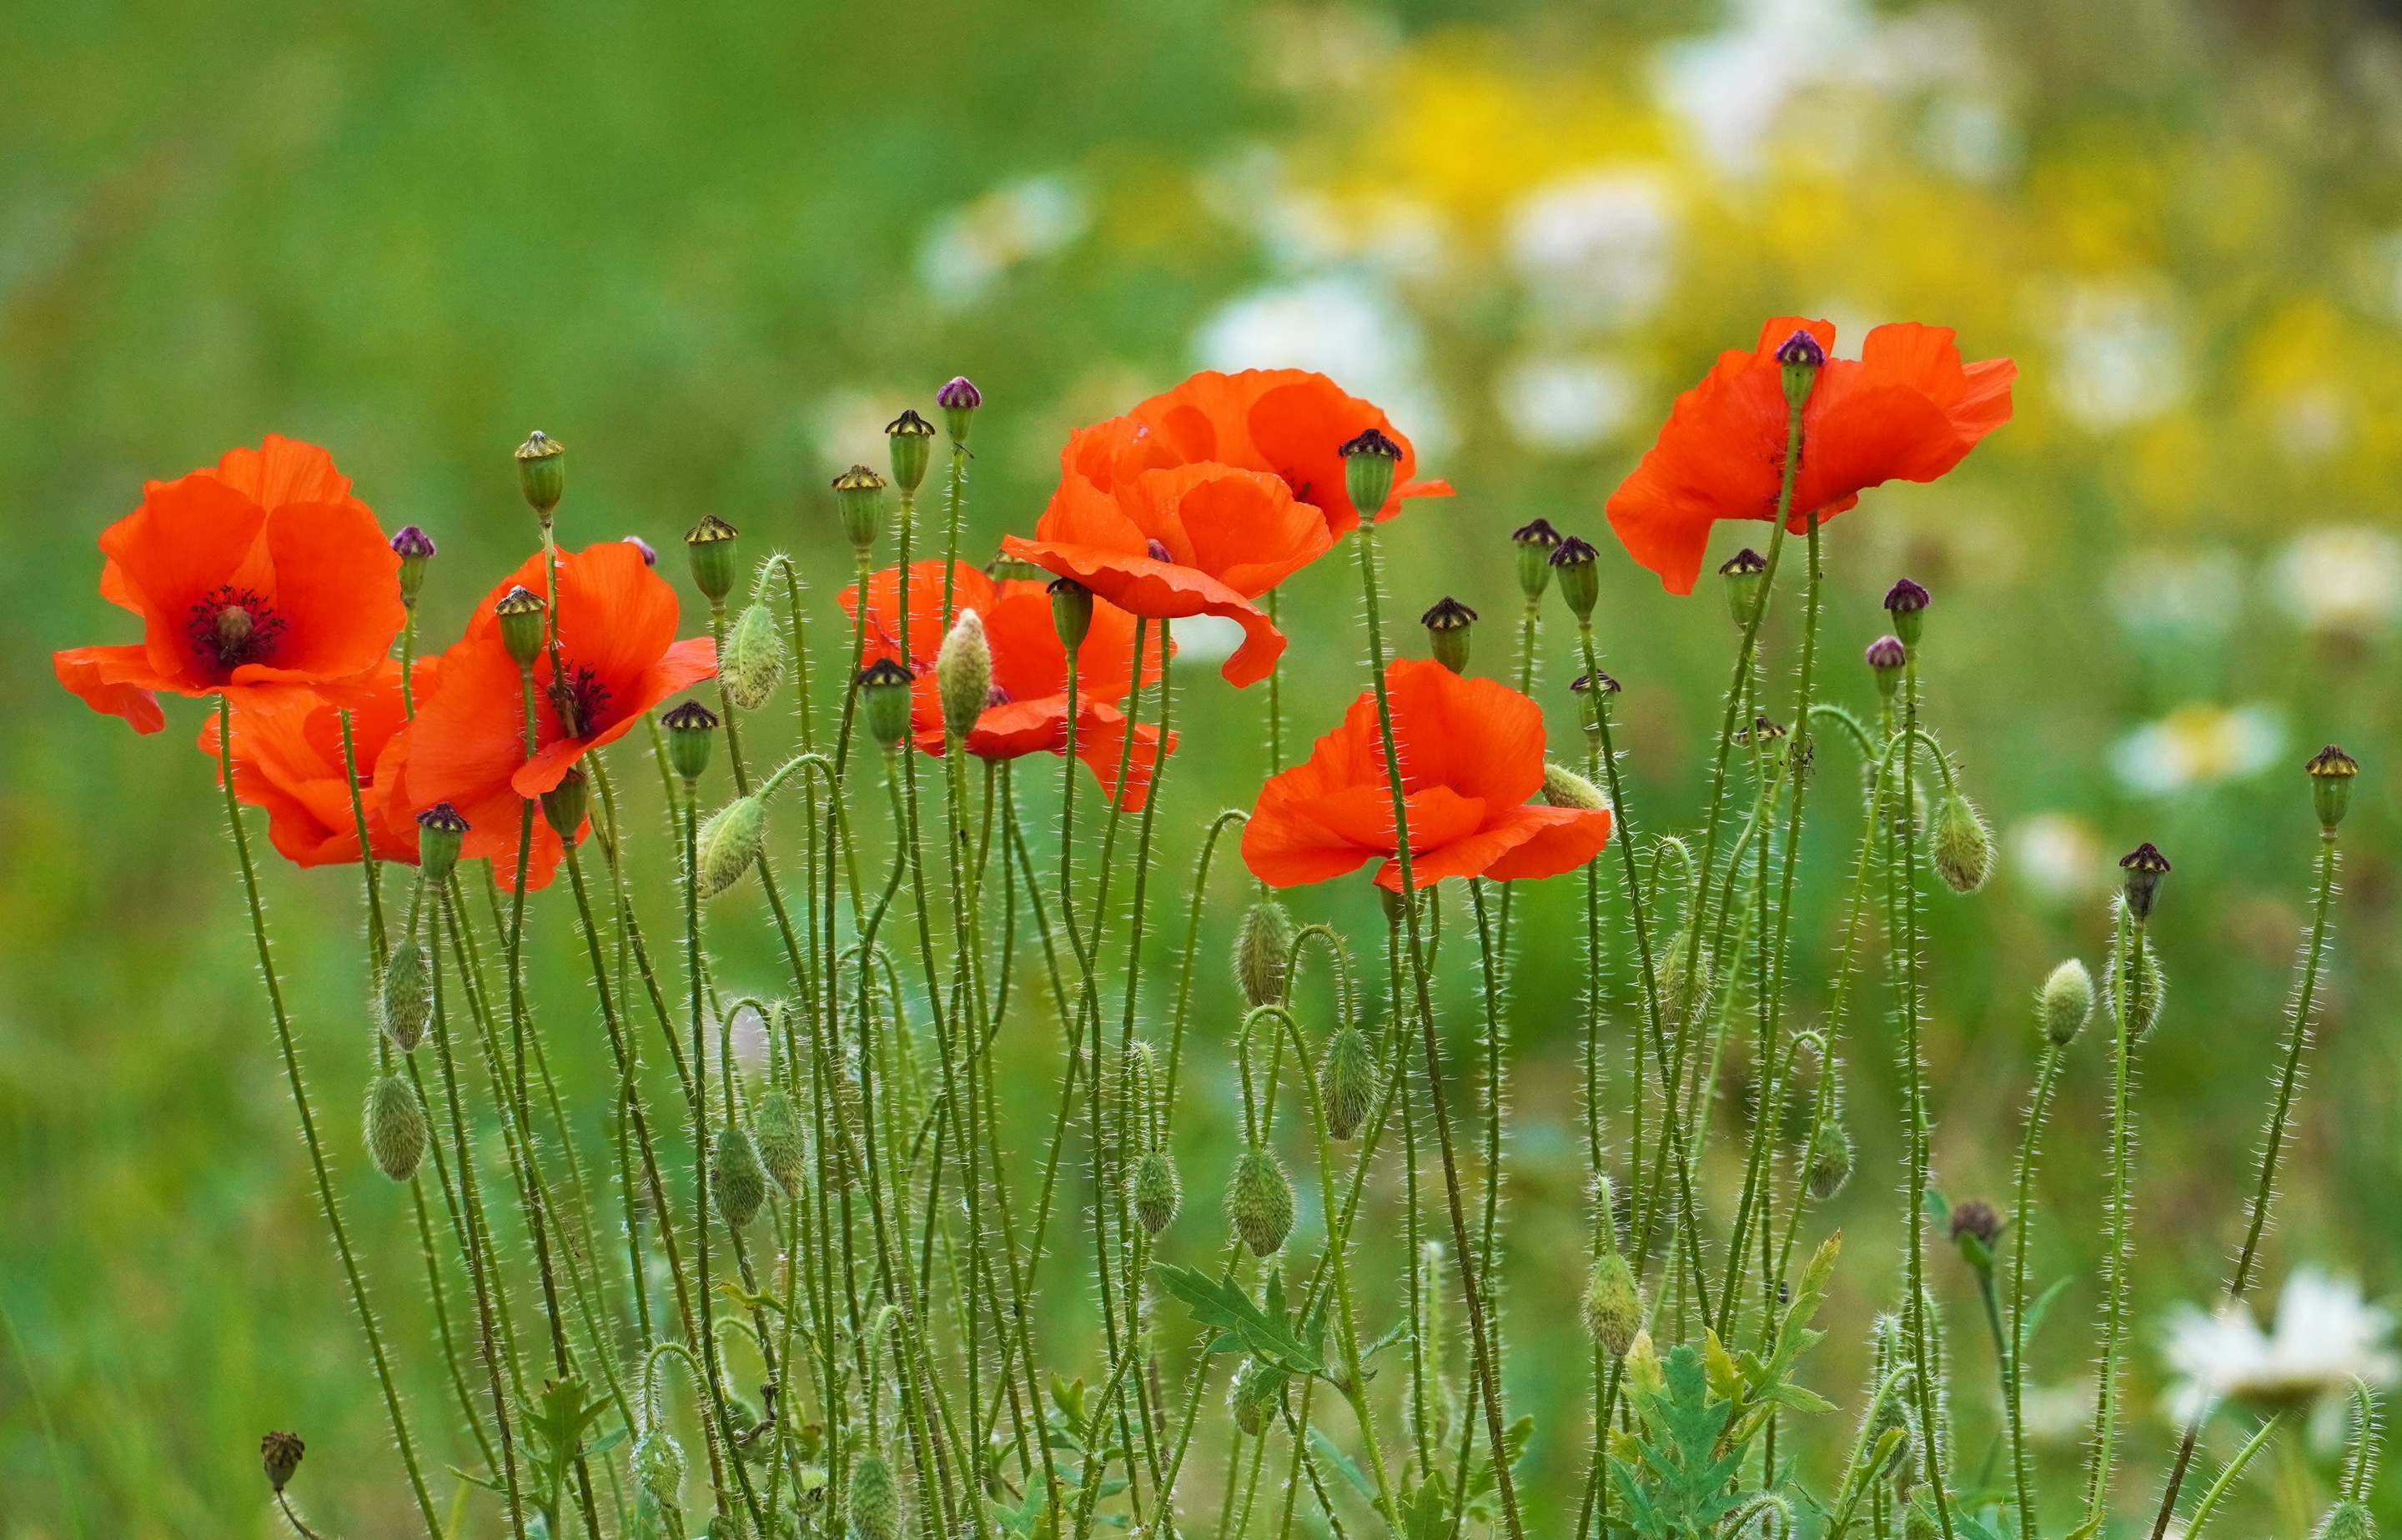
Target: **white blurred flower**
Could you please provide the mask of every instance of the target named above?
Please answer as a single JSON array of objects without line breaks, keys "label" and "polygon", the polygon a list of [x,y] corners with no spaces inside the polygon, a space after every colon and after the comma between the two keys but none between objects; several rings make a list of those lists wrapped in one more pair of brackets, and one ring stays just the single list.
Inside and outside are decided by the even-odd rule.
[{"label": "white blurred flower", "polygon": [[2243,588],[2240,564],[2231,550],[2209,549],[2188,553],[2157,548],[2128,552],[2114,568],[2108,585],[2109,610],[2121,626],[2139,636],[2158,636],[2172,642],[2214,638],[2229,632],[2239,617]]},{"label": "white blurred flower", "polygon": [[1517,359],[1503,369],[1494,381],[1495,406],[1514,436],[1524,447],[1545,453],[1572,454],[1589,450],[1611,438],[1630,421],[1640,393],[1628,368],[1608,358],[1534,356]]},{"label": "white blurred flower", "polygon": [[1642,321],[1656,309],[1673,278],[1677,221],[1659,177],[1641,170],[1587,171],[1538,186],[1524,196],[1507,213],[1505,241],[1510,263],[1541,310],[1546,326],[1558,323],[1623,326]]},{"label": "white blurred flower", "polygon": [[2163,297],[2152,284],[2081,284],[2069,292],[2060,320],[2054,389],[2068,416],[2091,431],[2105,432],[2150,419],[2173,408],[2183,397],[2188,384],[2180,340]]},{"label": "white blurred flower", "polygon": [[810,413],[813,442],[823,463],[836,473],[861,462],[881,470],[890,452],[884,428],[909,397],[906,392],[846,387],[824,397]]},{"label": "white blurred flower", "polygon": [[1353,275],[1339,273],[1255,290],[1228,301],[1203,322],[1194,337],[1194,352],[1201,366],[1232,371],[1248,368],[1297,367],[1325,373],[1350,393],[1375,401],[1414,442],[1421,456],[1447,441],[1447,426],[1426,374],[1420,328],[1382,285]]},{"label": "white blurred flower", "polygon": [[2040,1444],[2064,1446],[2080,1442],[2092,1425],[2098,1385],[2096,1377],[2089,1375],[2056,1385],[2026,1384],[2022,1394],[2021,1412],[2028,1439]]},{"label": "white blurred flower", "polygon": [[2393,1381],[2402,1365],[2386,1342],[2395,1322],[2389,1311],[2365,1303],[2356,1281],[2334,1279],[2307,1265],[2290,1274],[2278,1303],[2271,1332],[2261,1331],[2247,1307],[2238,1305],[2213,1314],[2188,1304],[2179,1306],[2170,1316],[2162,1356],[2177,1380],[2167,1395],[2171,1415],[2183,1422],[2223,1398],[2243,1401],[2263,1410],[2302,1409],[2345,1393],[2354,1376],[2381,1385]]},{"label": "white blurred flower", "polygon": [[2351,426],[2351,416],[2345,397],[2329,384],[2305,385],[2285,392],[2275,407],[2280,448],[2291,459],[2303,464],[2323,461],[2343,446]]},{"label": "white blurred flower", "polygon": [[946,309],[962,308],[979,298],[1001,276],[1020,264],[1059,251],[1084,232],[1091,217],[1084,192],[1063,176],[1046,174],[998,188],[943,216],[931,233],[918,254],[918,273],[936,302]]},{"label": "white blurred flower", "polygon": [[2010,828],[2006,842],[2010,853],[2009,870],[2037,899],[2064,904],[2094,895],[2113,886],[2106,851],[2091,824],[2072,814],[2045,811],[2023,818]]},{"label": "white blurred flower", "polygon": [[2382,531],[2364,526],[2323,526],[2298,536],[2278,558],[2273,571],[2273,586],[2282,604],[2306,630],[2371,638],[2390,628],[2402,606],[2402,543]]},{"label": "white blurred flower", "polygon": [[2130,790],[2145,795],[2169,796],[2194,787],[2251,777],[2274,763],[2285,738],[2280,716],[2271,707],[2253,705],[2233,708],[2197,704],[2180,708],[2160,721],[2136,728],[2110,749],[2111,768]]},{"label": "white blurred flower", "polygon": [[1207,614],[1197,614],[1174,620],[1172,629],[1177,666],[1216,664],[1230,656],[1245,638],[1240,623],[1231,618]]}]

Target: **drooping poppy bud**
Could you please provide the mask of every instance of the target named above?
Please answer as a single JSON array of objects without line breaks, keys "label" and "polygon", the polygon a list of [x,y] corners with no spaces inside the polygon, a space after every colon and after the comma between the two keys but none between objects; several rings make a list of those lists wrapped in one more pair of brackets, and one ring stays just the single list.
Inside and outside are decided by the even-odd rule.
[{"label": "drooping poppy bud", "polygon": [[2376,1540],[2377,1529],[2370,1510],[2360,1502],[2345,1497],[2338,1501],[2326,1513],[2312,1533],[2311,1540]]},{"label": "drooping poppy bud", "polygon": [[1930,859],[1943,881],[1958,894],[1973,893],[1984,884],[1993,867],[1993,844],[1981,816],[1969,800],[1955,792],[1943,797],[1935,813],[1930,844]]},{"label": "drooping poppy bud", "polygon": [[404,937],[388,958],[380,992],[379,1011],[382,1029],[403,1052],[412,1052],[422,1039],[431,1016],[431,967],[426,954],[414,934]]},{"label": "drooping poppy bud", "polygon": [[1891,616],[1895,634],[1907,647],[1915,647],[1924,630],[1924,612],[1931,601],[1931,597],[1925,587],[1911,579],[1903,578],[1896,582],[1884,597],[1883,605]]},{"label": "drooping poppy bud", "polygon": [[1629,1265],[1614,1246],[1594,1265],[1583,1303],[1584,1321],[1591,1335],[1615,1358],[1624,1356],[1641,1327],[1643,1309],[1639,1288]]},{"label": "drooping poppy bud", "polygon": [[1568,536],[1550,553],[1549,563],[1557,578],[1563,598],[1580,623],[1588,623],[1598,599],[1598,554],[1591,543],[1577,536]]},{"label": "drooping poppy bud", "polygon": [[885,427],[890,449],[892,482],[900,488],[904,497],[913,496],[921,484],[929,465],[934,428],[912,408],[904,411]]},{"label": "drooping poppy bud", "polygon": [[526,502],[545,524],[563,495],[565,479],[565,446],[536,429],[514,453],[520,487]]},{"label": "drooping poppy bud", "polygon": [[744,608],[729,633],[718,673],[729,702],[739,710],[754,710],[767,704],[781,679],[786,659],[784,641],[772,611],[765,604],[755,602]]},{"label": "drooping poppy bud", "polygon": [[1320,1070],[1321,1093],[1330,1135],[1338,1140],[1347,1140],[1360,1130],[1373,1107],[1375,1073],[1373,1052],[1363,1034],[1355,1025],[1346,1024],[1332,1038]]},{"label": "drooping poppy bud", "polygon": [[981,392],[964,376],[954,378],[938,390],[935,400],[944,412],[946,433],[954,445],[965,445],[974,414],[982,403]]},{"label": "drooping poppy bud", "polygon": [[542,651],[545,639],[546,608],[542,597],[521,585],[515,586],[495,604],[494,610],[505,653],[521,668],[530,668]]},{"label": "drooping poppy bud", "polygon": [[1283,1001],[1289,971],[1294,928],[1286,909],[1274,899],[1262,899],[1247,912],[1238,939],[1236,956],[1237,980],[1247,1005],[1252,1008]]},{"label": "drooping poppy bud", "polygon": [[588,809],[590,795],[589,780],[581,768],[571,767],[553,788],[542,793],[541,803],[545,819],[562,841],[571,846],[575,844]]},{"label": "drooping poppy bud", "polygon": [[1238,1154],[1230,1176],[1225,1200],[1227,1213],[1236,1233],[1259,1257],[1266,1258],[1279,1249],[1291,1230],[1295,1216],[1294,1194],[1283,1167],[1271,1151],[1254,1146]]},{"label": "drooping poppy bud", "polygon": [[882,658],[860,671],[856,683],[863,715],[870,734],[887,753],[897,751],[908,736],[911,723],[911,674],[894,659]]},{"label": "drooping poppy bud", "polygon": [[418,526],[412,524],[404,527],[393,536],[390,544],[400,558],[398,580],[402,601],[405,607],[414,610],[421,590],[428,563],[436,553],[435,543]]},{"label": "drooping poppy bud", "polygon": [[2047,978],[2037,995],[2037,1011],[2040,1028],[2048,1042],[2064,1048],[2074,1039],[2092,1012],[2095,988],[2091,975],[2081,960],[2071,958],[2061,963]]},{"label": "drooping poppy bud", "polygon": [[1907,666],[1908,656],[1903,643],[1896,637],[1884,636],[1872,642],[1865,652],[1865,661],[1872,671],[1877,688],[1884,698],[1890,700],[1896,695]]},{"label": "drooping poppy bud", "polygon": [[992,683],[992,653],[983,621],[974,610],[961,610],[950,632],[943,639],[936,661],[937,692],[947,734],[963,739],[973,731],[987,706]]},{"label": "drooping poppy bud", "polygon": [[1464,674],[1469,660],[1472,629],[1479,615],[1474,610],[1454,598],[1447,596],[1421,614],[1421,624],[1428,629],[1432,656],[1454,674]]},{"label": "drooping poppy bud", "polygon": [[2338,746],[2330,743],[2309,761],[2306,769],[2311,780],[2314,810],[2324,832],[2331,836],[2345,816],[2359,767],[2357,762]]},{"label": "drooping poppy bud", "polygon": [[364,1120],[366,1143],[378,1168],[393,1181],[407,1181],[414,1175],[426,1148],[427,1126],[422,1107],[411,1083],[399,1074],[387,1074],[378,1077],[370,1087]]},{"label": "drooping poppy bud", "polygon": [[659,722],[667,732],[670,768],[688,784],[697,781],[709,766],[719,718],[697,700],[688,699],[662,715]]},{"label": "drooping poppy bud", "polygon": [[1515,556],[1518,580],[1524,596],[1530,603],[1539,598],[1548,586],[1551,579],[1549,557],[1561,542],[1562,536],[1548,520],[1538,517],[1513,531],[1512,536]]},{"label": "drooping poppy bud", "polygon": [[1166,1150],[1155,1149],[1144,1155],[1135,1168],[1131,1184],[1131,1194],[1138,1218],[1147,1234],[1156,1237],[1171,1224],[1180,1202],[1180,1183],[1176,1167]]},{"label": "drooping poppy bud", "polygon": [[1229,1392],[1230,1410],[1237,1428],[1247,1437],[1257,1437],[1264,1433],[1273,1418],[1285,1409],[1287,1377],[1262,1365],[1256,1358],[1246,1358],[1237,1371]]},{"label": "drooping poppy bud", "polygon": [[2124,893],[2129,911],[2138,922],[2147,921],[2152,910],[2160,881],[2173,868],[2152,843],[2145,842],[2119,860],[2119,865],[2125,872]]},{"label": "drooping poppy bud", "polygon": [[444,801],[418,815],[420,868],[424,882],[438,887],[447,882],[455,867],[469,824],[451,804]]},{"label": "drooping poppy bud", "polygon": [[765,1201],[766,1174],[749,1136],[739,1124],[729,1121],[719,1129],[712,1147],[709,1175],[712,1199],[730,1229],[740,1230],[754,1217]]},{"label": "drooping poppy bud", "polygon": [[714,515],[706,515],[683,535],[694,584],[715,608],[736,585],[738,575],[737,529]]},{"label": "drooping poppy bud", "polygon": [[1749,547],[1744,547],[1719,568],[1730,614],[1737,626],[1749,626],[1761,600],[1766,580],[1767,562],[1760,553]]},{"label": "drooping poppy bud", "polygon": [[1071,656],[1077,654],[1090,629],[1094,610],[1094,597],[1091,591],[1071,578],[1060,577],[1051,582],[1046,588],[1051,598],[1055,628],[1065,649]]},{"label": "drooping poppy bud", "polygon": [[890,1465],[881,1454],[872,1450],[861,1455],[852,1465],[848,1496],[849,1519],[858,1540],[897,1540],[901,1519],[899,1493]]},{"label": "drooping poppy bud", "polygon": [[1853,1141],[1838,1112],[1822,1126],[1812,1147],[1805,1180],[1811,1198],[1822,1203],[1832,1199],[1847,1183],[1854,1165]]},{"label": "drooping poppy bud", "polygon": [[1608,799],[1594,783],[1581,775],[1554,763],[1545,763],[1541,793],[1544,800],[1552,807],[1588,811],[1600,811],[1608,808]]},{"label": "drooping poppy bud", "polygon": [[1344,461],[1346,492],[1352,506],[1363,521],[1375,521],[1388,499],[1402,453],[1399,444],[1373,426],[1339,446],[1338,453]]},{"label": "drooping poppy bud", "polygon": [[264,1471],[275,1493],[282,1493],[304,1457],[305,1443],[297,1434],[286,1431],[273,1431],[263,1437],[260,1447]]},{"label": "drooping poppy bud", "polygon": [[636,1441],[631,1457],[632,1471],[639,1484],[659,1511],[680,1513],[681,1490],[685,1471],[685,1459],[680,1445],[666,1429],[656,1425],[645,1430]]},{"label": "drooping poppy bud", "polygon": [[883,517],[883,494],[887,485],[886,479],[869,467],[856,463],[833,481],[840,522],[855,551],[863,555],[872,550]]},{"label": "drooping poppy bud", "polygon": [[1827,361],[1824,348],[1807,329],[1797,329],[1777,350],[1775,356],[1780,365],[1784,394],[1789,407],[1798,409],[1805,404]]},{"label": "drooping poppy bud", "polygon": [[733,887],[755,863],[765,846],[765,805],[757,795],[738,797],[702,823],[695,837],[699,898],[711,898]]},{"label": "drooping poppy bud", "polygon": [[757,1153],[768,1176],[791,1196],[797,1196],[806,1175],[806,1140],[802,1118],[791,1095],[780,1087],[769,1089],[760,1100],[752,1118]]}]

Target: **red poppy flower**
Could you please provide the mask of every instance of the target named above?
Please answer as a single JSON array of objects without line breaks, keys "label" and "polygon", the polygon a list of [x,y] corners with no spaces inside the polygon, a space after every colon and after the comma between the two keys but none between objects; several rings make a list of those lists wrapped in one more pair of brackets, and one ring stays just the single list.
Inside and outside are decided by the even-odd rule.
[{"label": "red poppy flower", "polygon": [[1117,476],[1107,492],[1070,469],[1037,524],[1035,540],[1006,536],[1003,549],[1060,576],[1074,578],[1102,598],[1135,615],[1173,619],[1205,612],[1234,619],[1244,628],[1244,640],[1221,668],[1224,679],[1239,687],[1267,677],[1286,639],[1252,600],[1332,546],[1326,521],[1275,475],[1210,461]]},{"label": "red poppy flower", "polygon": [[[1611,831],[1610,812],[1526,804],[1544,781],[1542,713],[1533,701],[1495,681],[1461,678],[1432,660],[1396,660],[1387,667],[1387,681],[1409,820],[1414,880],[1421,888],[1447,876],[1485,876],[1502,880],[1551,876],[1583,865],[1602,850]],[[1355,700],[1339,729],[1318,741],[1308,761],[1266,781],[1246,829],[1242,847],[1247,865],[1263,883],[1281,887],[1326,880],[1382,857],[1375,882],[1395,892],[1401,887],[1392,806],[1373,689]]]},{"label": "red poppy flower", "polygon": [[[524,748],[524,708],[519,672],[503,644],[493,605],[516,585],[542,593],[546,577],[539,551],[484,598],[462,639],[442,653],[438,681],[393,750],[398,807],[409,818],[441,802],[450,802],[471,825],[462,854],[502,857],[504,873],[513,875],[521,803],[556,787],[583,754],[618,739],[665,697],[715,673],[714,642],[707,637],[675,640],[679,609],[673,591],[630,543],[614,540],[559,555],[555,626],[565,675],[556,691],[547,650],[534,662],[537,751],[529,758]],[[537,818],[538,842],[547,827]]]},{"label": "red poppy flower", "polygon": [[214,469],[199,469],[173,482],[146,482],[142,505],[102,533],[102,597],[143,617],[146,635],[141,644],[77,648],[53,653],[60,681],[101,712],[119,715],[145,734],[164,725],[156,691],[202,696],[232,688],[328,684],[365,676],[385,657],[405,619],[397,584],[398,557],[324,448],[269,433],[259,450],[229,450]]},{"label": "red poppy flower", "polygon": [[1347,394],[1323,374],[1293,369],[1197,373],[1174,389],[1140,404],[1126,415],[1076,435],[1063,459],[1065,469],[1107,490],[1147,471],[1210,461],[1273,474],[1285,482],[1296,499],[1318,509],[1335,539],[1356,528],[1360,516],[1350,502],[1339,446],[1374,427],[1401,449],[1391,494],[1376,516],[1381,521],[1399,514],[1403,498],[1451,495],[1445,481],[1415,481],[1415,450],[1378,407]]},{"label": "red poppy flower", "polygon": [[[1953,469],[1985,434],[2009,419],[2015,365],[2009,358],[1964,364],[1950,329],[1898,323],[1871,329],[1858,360],[1828,358],[1803,411],[1803,460],[1797,477],[1788,528],[1800,533],[1813,510],[1823,519],[1856,505],[1859,490],[1892,479],[1928,482]],[[1831,353],[1835,330],[1829,323],[1782,316],[1766,323],[1755,350],[1725,351],[1705,380],[1679,397],[1655,445],[1607,502],[1610,523],[1631,554],[1677,595],[1691,592],[1715,520],[1773,519],[1783,470],[1788,413],[1775,351],[1797,331],[1806,331]]]},{"label": "red poppy flower", "polygon": [[[954,568],[954,613],[977,612],[993,657],[991,700],[965,741],[969,753],[987,760],[1008,760],[1037,751],[1066,752],[1066,650],[1056,632],[1046,586],[1039,582],[994,579],[963,562]],[[911,564],[908,656],[899,647],[899,569],[890,567],[868,580],[867,662],[891,658],[912,671],[912,735],[920,750],[940,756],[948,745],[932,664],[942,641],[943,562]],[[1111,604],[1096,601],[1090,630],[1079,650],[1077,756],[1091,768],[1106,794],[1118,798],[1117,771],[1125,748],[1125,716],[1118,705],[1129,691],[1134,618]],[[1161,753],[1157,727],[1139,724],[1121,805],[1138,811],[1143,804]],[[1155,682],[1161,669],[1155,637],[1146,641],[1142,681]],[[839,596],[846,613],[857,616],[858,590],[854,584]]]}]

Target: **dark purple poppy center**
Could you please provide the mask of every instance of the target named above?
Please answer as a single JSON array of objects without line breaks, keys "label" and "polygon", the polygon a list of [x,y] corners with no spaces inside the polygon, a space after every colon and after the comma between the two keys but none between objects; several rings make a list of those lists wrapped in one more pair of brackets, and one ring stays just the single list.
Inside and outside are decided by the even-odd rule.
[{"label": "dark purple poppy center", "polygon": [[228,671],[245,664],[261,662],[272,654],[276,642],[285,630],[285,623],[255,591],[222,585],[206,594],[191,606],[186,633],[198,655]]},{"label": "dark purple poppy center", "polygon": [[547,695],[566,735],[576,739],[587,736],[594,731],[613,694],[599,679],[594,668],[561,663],[563,673],[548,686]]}]

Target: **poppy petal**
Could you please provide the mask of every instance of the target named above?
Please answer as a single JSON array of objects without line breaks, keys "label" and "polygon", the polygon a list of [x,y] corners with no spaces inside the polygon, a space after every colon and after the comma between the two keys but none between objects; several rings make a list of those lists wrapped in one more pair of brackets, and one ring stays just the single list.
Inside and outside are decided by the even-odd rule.
[{"label": "poppy petal", "polygon": [[1263,611],[1224,584],[1190,567],[1095,547],[1028,541],[1014,535],[1003,538],[1006,552],[1057,574],[1074,578],[1106,600],[1136,615],[1170,619],[1208,613],[1236,620],[1244,629],[1244,640],[1222,666],[1222,676],[1239,688],[1267,677],[1285,646],[1285,639]]},{"label": "poppy petal", "polygon": [[162,686],[131,683],[129,676],[150,674],[148,649],[139,645],[83,647],[53,653],[53,670],[62,686],[82,697],[97,712],[118,715],[142,734],[156,733],[164,726],[164,716],[152,691]]}]

